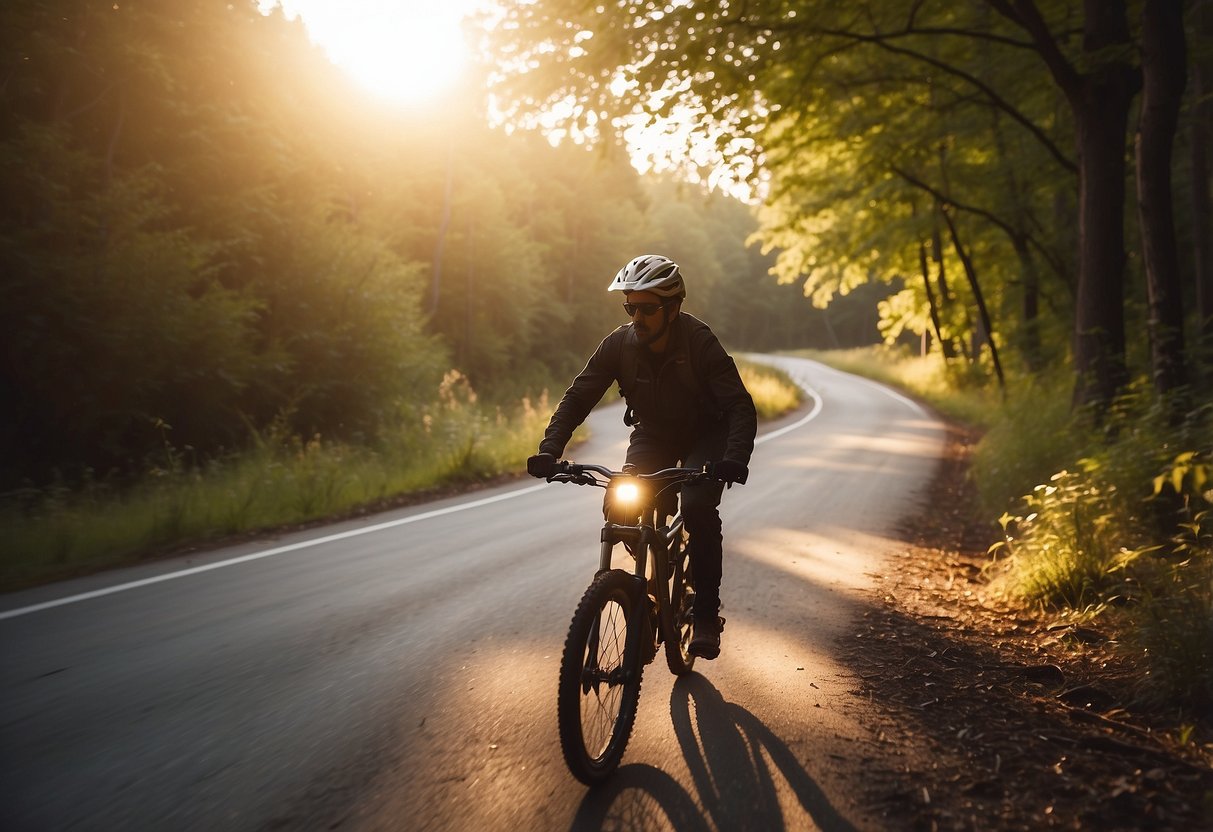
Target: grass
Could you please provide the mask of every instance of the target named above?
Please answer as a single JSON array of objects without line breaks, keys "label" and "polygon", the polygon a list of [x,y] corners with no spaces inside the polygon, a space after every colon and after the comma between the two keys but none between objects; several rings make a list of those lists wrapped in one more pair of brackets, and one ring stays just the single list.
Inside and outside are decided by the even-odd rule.
[{"label": "grass", "polygon": [[1175,424],[1165,416],[1172,411],[1142,381],[1129,388],[1096,430],[1086,414],[1071,410],[1069,373],[1009,378],[1004,396],[967,374],[944,370],[938,355],[923,358],[877,348],[824,353],[796,353],[910,392],[951,418],[982,429],[970,473],[980,493],[981,512],[992,518],[1000,515],[1005,537],[991,548],[992,589],[1015,605],[1050,610],[1068,618],[1098,619],[1121,635],[1122,647],[1140,668],[1139,696],[1145,702],[1170,706],[1213,722],[1213,428],[1213,402],[1191,405],[1186,417]]},{"label": "grass", "polygon": [[5,554],[0,567],[0,585],[9,588],[87,570],[136,561],[171,548],[253,531],[341,516],[427,490],[485,480],[522,469],[551,415],[546,396],[535,402],[524,399],[509,411],[481,405],[461,375],[449,373],[435,403],[402,411],[396,423],[368,446],[287,435],[276,428],[255,437],[248,450],[199,468],[186,467],[168,447],[162,465],[152,468],[138,485],[121,490],[97,483],[75,492],[56,489],[9,495],[0,508],[0,539],[5,540]]},{"label": "grass", "polygon": [[737,366],[743,382],[753,398],[756,410],[760,419],[768,419],[777,417],[793,410],[800,405],[804,397],[803,391],[782,371],[768,365],[737,359]]},{"label": "grass", "polygon": [[[162,457],[136,485],[120,489],[106,483],[91,483],[76,491],[53,488],[12,493],[0,501],[0,538],[5,544],[0,566],[0,588],[9,589],[106,567],[132,563],[187,545],[200,545],[235,535],[349,515],[445,487],[465,485],[523,471],[546,426],[553,407],[545,395],[533,402],[525,398],[509,409],[484,405],[461,374],[450,372],[432,404],[403,406],[393,424],[367,445],[292,436],[279,425],[254,436],[247,450],[196,468],[185,464],[179,452],[166,444]],[[756,366],[742,371],[758,406],[765,414],[776,415],[798,404],[798,390],[780,372]]]}]

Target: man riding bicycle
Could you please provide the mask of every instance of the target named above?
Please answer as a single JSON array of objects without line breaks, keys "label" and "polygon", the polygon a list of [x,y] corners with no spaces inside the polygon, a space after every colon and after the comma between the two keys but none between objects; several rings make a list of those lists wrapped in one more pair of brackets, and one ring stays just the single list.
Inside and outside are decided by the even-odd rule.
[{"label": "man riding bicycle", "polygon": [[632,321],[606,336],[564,394],[551,419],[537,454],[528,459],[528,473],[539,478],[549,478],[573,433],[613,383],[618,382],[628,405],[624,422],[633,428],[625,462],[641,474],[677,466],[698,467],[711,462],[717,482],[702,482],[682,487],[682,506],[696,588],[693,616],[694,634],[688,651],[707,660],[718,657],[720,650],[719,590],[722,572],[722,529],[718,508],[725,482],[745,484],[758,421],[752,399],[740,378],[735,363],[706,324],[680,310],[686,293],[678,265],[661,255],[641,255],[620,269],[607,290],[623,292],[625,311]]}]

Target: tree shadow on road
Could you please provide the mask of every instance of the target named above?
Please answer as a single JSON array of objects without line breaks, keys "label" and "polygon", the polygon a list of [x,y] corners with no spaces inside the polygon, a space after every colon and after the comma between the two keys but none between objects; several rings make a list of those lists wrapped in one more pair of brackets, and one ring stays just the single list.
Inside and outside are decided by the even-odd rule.
[{"label": "tree shadow on road", "polygon": [[713,829],[774,831],[805,826],[803,817],[785,818],[776,781],[780,775],[803,812],[817,828],[831,832],[852,832],[856,828],[833,807],[828,798],[786,745],[752,713],[726,699],[703,675],[691,674],[679,679],[672,690],[670,708],[674,727],[697,796],[693,796],[672,776],[651,766],[635,764],[622,767],[610,782],[587,793],[573,822],[571,830],[645,830],[670,829],[685,832]]}]

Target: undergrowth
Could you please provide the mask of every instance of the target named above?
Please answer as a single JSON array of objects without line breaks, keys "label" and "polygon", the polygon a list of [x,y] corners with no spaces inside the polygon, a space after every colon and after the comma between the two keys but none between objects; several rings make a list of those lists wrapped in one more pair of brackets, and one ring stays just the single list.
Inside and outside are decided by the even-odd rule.
[{"label": "undergrowth", "polygon": [[939,412],[984,430],[970,469],[985,516],[1000,517],[1004,538],[991,546],[991,587],[1012,603],[1052,611],[1070,620],[1104,621],[1141,671],[1138,692],[1143,703],[1170,706],[1213,727],[1213,402],[1189,404],[1183,419],[1175,420],[1170,402],[1161,402],[1144,380],[1131,387],[1097,425],[1091,415],[1070,408],[1072,379],[1068,372],[1009,377],[1004,397],[966,371],[947,370],[937,355],[919,357],[877,347],[840,352],[803,354],[841,369],[900,387],[930,403]]},{"label": "undergrowth", "polygon": [[1057,428],[1071,443],[1070,460],[1046,482],[1037,485],[1001,518],[1005,538],[994,546],[996,586],[1006,597],[1056,611],[1095,609],[1116,632],[1124,633],[1123,648],[1134,653],[1144,669],[1139,693],[1144,701],[1171,702],[1196,715],[1213,716],[1213,490],[1210,485],[1213,457],[1210,422],[1211,408],[1194,408],[1181,423],[1171,424],[1149,390],[1139,386],[1121,398],[1107,420],[1096,429],[1081,414]]},{"label": "undergrowth", "polygon": [[285,417],[253,437],[247,450],[197,466],[188,464],[183,453],[169,445],[137,484],[125,488],[95,481],[73,491],[61,487],[9,493],[0,506],[0,536],[7,550],[0,566],[0,583],[10,587],[31,581],[137,559],[186,543],[196,543],[254,530],[308,522],[383,505],[400,496],[456,484],[480,481],[520,469],[545,428],[551,410],[545,395],[535,402],[524,398],[509,410],[480,403],[465,377],[453,371],[446,375],[434,401],[425,405],[402,404],[393,424],[364,445],[328,440],[318,434],[302,438],[287,431]]},{"label": "undergrowth", "polygon": [[[0,588],[10,588],[139,560],[187,545],[197,545],[255,531],[311,522],[385,507],[405,497],[447,487],[467,485],[523,470],[526,457],[534,453],[554,407],[544,392],[536,401],[525,397],[509,408],[482,403],[464,375],[452,370],[445,376],[432,402],[400,404],[395,417],[378,435],[361,444],[293,434],[288,413],[262,431],[253,431],[247,449],[201,464],[192,463],[186,450],[172,446],[170,425],[157,424],[163,438],[163,451],[148,463],[145,475],[132,486],[92,480],[77,488],[57,487],[20,490],[0,496],[0,540],[4,540],[0,568]],[[772,416],[796,407],[798,388],[773,368],[750,366],[741,370],[761,413]],[[583,426],[575,436],[578,440],[587,434]]]}]

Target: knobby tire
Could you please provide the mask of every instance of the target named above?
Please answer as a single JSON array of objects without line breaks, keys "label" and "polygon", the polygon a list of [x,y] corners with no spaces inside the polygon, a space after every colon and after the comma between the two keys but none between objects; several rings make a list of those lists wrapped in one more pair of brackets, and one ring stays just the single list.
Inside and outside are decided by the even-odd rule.
[{"label": "knobby tire", "polygon": [[570,772],[587,786],[601,783],[613,773],[621,761],[636,718],[643,665],[638,659],[640,645],[643,616],[635,578],[622,570],[610,570],[597,576],[584,594],[572,618],[561,661],[557,704],[558,726],[562,750]]},{"label": "knobby tire", "polygon": [[689,553],[686,546],[685,533],[680,532],[671,545],[668,572],[668,594],[662,605],[662,625],[666,659],[670,670],[675,675],[680,676],[692,671],[696,657],[690,654],[688,650],[692,635],[692,611],[694,599],[694,585]]}]

